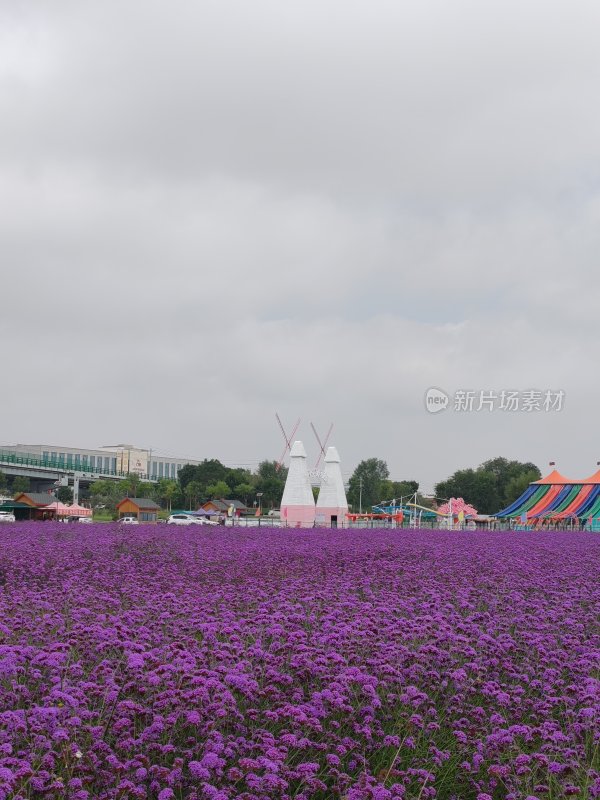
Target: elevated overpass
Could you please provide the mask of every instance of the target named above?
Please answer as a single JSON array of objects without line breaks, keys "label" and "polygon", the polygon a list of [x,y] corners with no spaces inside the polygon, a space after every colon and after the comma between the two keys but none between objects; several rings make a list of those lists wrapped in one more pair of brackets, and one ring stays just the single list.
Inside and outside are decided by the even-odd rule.
[{"label": "elevated overpass", "polygon": [[[75,466],[66,464],[61,460],[40,458],[36,456],[27,454],[17,454],[0,450],[0,471],[11,478],[19,476],[30,478],[37,486],[52,485],[60,481],[65,485],[74,484],[77,476],[80,485],[88,485],[99,480],[122,481],[129,477],[129,474],[109,469],[94,471],[87,470],[80,465]],[[139,475],[140,480],[155,483],[157,478],[144,475]]]}]

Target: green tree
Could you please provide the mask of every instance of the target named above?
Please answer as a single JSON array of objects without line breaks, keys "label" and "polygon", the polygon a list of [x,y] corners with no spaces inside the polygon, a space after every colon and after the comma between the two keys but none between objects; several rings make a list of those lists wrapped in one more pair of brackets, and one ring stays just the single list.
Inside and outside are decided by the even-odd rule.
[{"label": "green tree", "polygon": [[168,499],[166,500],[167,506],[171,511],[174,508],[183,508],[185,504],[184,498],[184,494],[180,486],[177,484],[176,490],[170,500]]},{"label": "green tree", "polygon": [[226,481],[228,468],[217,459],[204,459],[196,468],[195,480],[197,480],[203,489],[203,492],[208,485],[213,485],[220,481]]},{"label": "green tree", "polygon": [[30,479],[27,477],[18,476],[13,479],[12,484],[12,491],[14,495],[24,492],[28,492],[30,489]]},{"label": "green tree", "polygon": [[251,483],[241,483],[234,487],[232,498],[234,499],[238,499],[244,502],[245,505],[248,505],[249,499],[252,494],[253,494],[254,488]]},{"label": "green tree", "polygon": [[418,481],[399,481],[383,480],[380,486],[381,499],[401,501],[405,502],[413,498],[418,491],[419,485]]},{"label": "green tree", "polygon": [[227,482],[227,477],[230,470],[217,459],[206,459],[197,465],[186,465],[179,471],[178,478],[185,495],[186,486],[191,482],[197,483],[200,487],[200,495],[205,496],[208,494],[207,487],[213,486],[220,481]]},{"label": "green tree", "polygon": [[520,497],[530,484],[540,478],[540,473],[537,468],[535,471],[524,472],[511,478],[506,485],[504,491],[504,497],[501,505],[505,508],[513,503],[519,497]]},{"label": "green tree", "polygon": [[274,478],[281,482],[285,483],[288,471],[286,467],[282,465],[280,467],[279,462],[275,461],[263,460],[265,461],[260,462],[257,469],[257,477],[264,480],[270,479]]},{"label": "green tree", "polygon": [[202,487],[198,481],[190,481],[186,486],[184,492],[185,499],[189,508],[191,508],[196,505],[197,505],[202,493]]},{"label": "green tree", "polygon": [[212,499],[224,499],[230,497],[231,490],[228,484],[225,481],[221,480],[213,484],[206,487],[206,494]]},{"label": "green tree", "polygon": [[419,489],[419,482],[414,480],[406,480],[402,481],[393,481],[393,493],[395,498],[407,498],[418,493]]},{"label": "green tree", "polygon": [[200,488],[197,493],[199,497],[221,497],[229,499],[240,499],[248,505],[253,502],[257,492],[262,492],[262,507],[279,507],[287,475],[287,468],[279,468],[276,461],[264,461],[260,463],[255,474],[244,468],[228,468],[216,459],[202,461],[199,465],[186,465],[178,472],[178,480],[182,493],[182,497],[189,498],[187,486],[194,481]]},{"label": "green tree", "polygon": [[96,500],[101,497],[104,497],[110,494],[110,481],[106,480],[97,480],[90,485],[90,495],[95,505]]},{"label": "green tree", "polygon": [[272,508],[280,506],[287,476],[287,469],[284,467],[278,467],[277,461],[264,461],[259,464],[254,485],[254,493],[258,492],[262,492],[262,508]]},{"label": "green tree", "polygon": [[477,469],[475,473],[475,480],[471,496],[471,503],[480,513],[489,514],[499,510],[499,505],[500,501],[497,483],[492,473]]},{"label": "green tree", "polygon": [[228,468],[225,480],[232,491],[235,491],[237,486],[244,485],[251,485],[253,478],[252,474],[249,470],[241,468]]},{"label": "green tree", "polygon": [[285,485],[285,481],[279,480],[276,478],[262,478],[257,481],[254,495],[258,492],[262,492],[261,504],[263,508],[278,508],[280,507]]},{"label": "green tree", "polygon": [[492,513],[499,509],[499,498],[495,479],[492,473],[468,468],[454,473],[451,477],[435,486],[435,494],[437,499],[442,502],[452,497],[456,498],[460,497],[473,506],[481,513]]},{"label": "green tree", "polygon": [[516,479],[528,476],[530,479],[528,483],[534,480],[538,480],[541,476],[539,468],[534,464],[530,462],[521,462],[514,460],[509,460],[502,457],[498,457],[484,462],[480,465],[479,469],[494,474],[500,506],[505,507],[515,500],[520,495],[512,496],[515,485],[524,485],[522,480],[512,484],[514,488],[508,493],[508,486]]},{"label": "green tree", "polygon": [[466,469],[457,471],[446,480],[435,485],[435,493],[437,498],[461,497],[476,508],[481,513],[494,514],[514,501],[532,480],[537,480],[541,476],[538,468],[530,462],[523,463],[499,457],[485,462],[476,469]]},{"label": "green tree", "polygon": [[134,496],[142,498],[147,498],[155,500],[157,499],[157,485],[151,482],[140,481],[134,489],[136,494],[130,496]]},{"label": "green tree", "polygon": [[56,497],[58,501],[65,504],[73,502],[73,489],[68,486],[60,486],[56,493]]},{"label": "green tree", "polygon": [[140,492],[141,480],[140,476],[134,473],[129,473],[125,479],[120,482],[122,496],[135,497],[141,497]]},{"label": "green tree", "polygon": [[179,483],[182,489],[183,489],[192,481],[196,479],[196,465],[185,464],[179,471],[177,477]]},{"label": "green tree", "polygon": [[174,501],[181,496],[181,488],[176,480],[163,478],[159,480],[156,490],[156,494],[160,502],[166,505],[170,514]]},{"label": "green tree", "polygon": [[382,489],[388,488],[385,483],[389,477],[389,470],[386,462],[376,458],[370,458],[359,463],[351,476],[347,495],[349,503],[353,510],[370,509],[375,504],[383,500]]},{"label": "green tree", "polygon": [[261,461],[257,468],[253,483],[254,483],[253,490],[250,496],[254,495],[252,502],[253,504],[257,492],[262,492],[261,502],[262,508],[279,508],[288,472],[286,467],[278,465],[277,461]]},{"label": "green tree", "polygon": [[109,509],[114,511],[118,502],[126,495],[120,482],[105,479],[96,481],[90,486],[90,496],[92,501],[92,505],[95,509],[103,505]]}]

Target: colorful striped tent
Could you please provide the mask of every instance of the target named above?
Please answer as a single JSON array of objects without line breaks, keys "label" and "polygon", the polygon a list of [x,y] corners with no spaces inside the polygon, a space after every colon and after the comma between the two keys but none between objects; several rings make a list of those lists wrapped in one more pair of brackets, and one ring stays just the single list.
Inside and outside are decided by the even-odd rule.
[{"label": "colorful striped tent", "polygon": [[556,521],[578,518],[586,520],[600,516],[600,469],[590,477],[582,480],[565,479],[555,468],[548,476],[531,483],[522,495],[512,504],[494,516],[501,518],[517,518],[528,521],[546,519]]}]

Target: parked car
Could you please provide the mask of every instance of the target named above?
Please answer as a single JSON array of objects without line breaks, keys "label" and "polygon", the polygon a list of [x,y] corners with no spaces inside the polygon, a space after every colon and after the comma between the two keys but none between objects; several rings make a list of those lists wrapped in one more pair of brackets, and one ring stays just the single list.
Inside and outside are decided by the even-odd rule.
[{"label": "parked car", "polygon": [[205,517],[198,517],[188,514],[172,514],[167,520],[167,524],[188,526],[191,525],[216,525],[217,523]]},{"label": "parked car", "polygon": [[15,522],[16,520],[15,514],[11,512],[1,511],[0,512],[0,522]]},{"label": "parked car", "polygon": [[220,524],[218,520],[209,519],[208,517],[205,516],[201,517],[195,518],[201,520],[201,524],[211,526],[219,525]]},{"label": "parked car", "polygon": [[135,525],[139,524],[139,522],[137,518],[132,516],[124,516],[124,517],[119,518],[118,523],[124,525]]}]

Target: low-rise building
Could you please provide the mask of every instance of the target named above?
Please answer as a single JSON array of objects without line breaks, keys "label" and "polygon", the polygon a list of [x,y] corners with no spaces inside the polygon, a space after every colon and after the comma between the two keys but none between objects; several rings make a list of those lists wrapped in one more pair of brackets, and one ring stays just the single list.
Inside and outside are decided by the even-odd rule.
[{"label": "low-rise building", "polygon": [[48,508],[55,500],[54,495],[43,492],[23,492],[14,497],[14,502],[22,506],[26,506],[30,509],[29,514],[29,519],[40,519],[55,518],[54,510]]},{"label": "low-rise building", "polygon": [[[200,506],[201,510],[207,511],[212,513],[216,516],[229,516],[233,515],[239,517],[248,513],[249,509],[240,500],[216,499],[211,499]],[[232,513],[229,512],[232,507],[233,509]]]},{"label": "low-rise building", "polygon": [[132,498],[126,497],[117,504],[116,508],[119,518],[130,516],[137,518],[140,523],[155,523],[158,518],[158,513],[160,506],[153,501],[147,498]]}]

